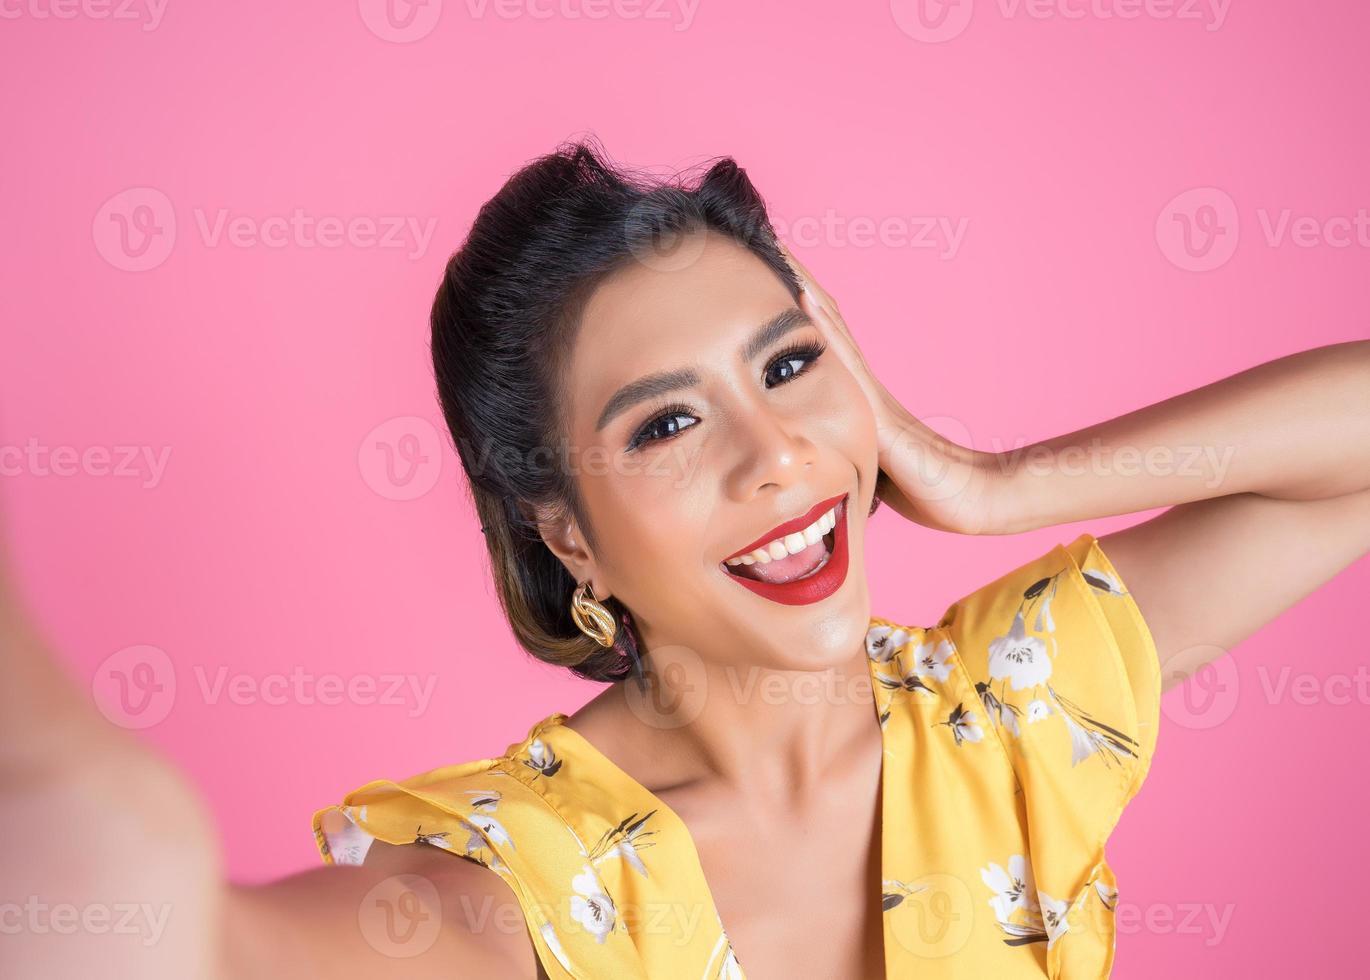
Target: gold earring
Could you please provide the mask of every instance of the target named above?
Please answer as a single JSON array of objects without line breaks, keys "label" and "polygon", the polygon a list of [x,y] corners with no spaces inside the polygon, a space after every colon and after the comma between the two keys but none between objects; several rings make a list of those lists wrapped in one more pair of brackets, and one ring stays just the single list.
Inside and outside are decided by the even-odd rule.
[{"label": "gold earring", "polygon": [[594,597],[592,588],[588,580],[576,588],[572,596],[571,613],[578,628],[605,648],[613,646],[617,630],[617,624],[613,614]]}]

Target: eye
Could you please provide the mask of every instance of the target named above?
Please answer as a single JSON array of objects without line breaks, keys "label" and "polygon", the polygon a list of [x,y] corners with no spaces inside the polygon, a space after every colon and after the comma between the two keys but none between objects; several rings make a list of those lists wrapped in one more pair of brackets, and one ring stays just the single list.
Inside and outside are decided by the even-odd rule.
[{"label": "eye", "polygon": [[[671,439],[698,421],[691,413],[687,406],[676,404],[664,409],[641,427],[633,436],[627,448],[631,451],[646,443]],[[692,419],[684,425],[679,424],[680,419]]]},{"label": "eye", "polygon": [[[768,381],[775,371],[776,382],[767,386],[772,387],[787,383],[807,371],[826,350],[826,345],[818,342],[804,342],[795,344],[784,349],[771,360],[766,369],[766,377]],[[797,368],[792,365],[798,364],[804,365]]]}]

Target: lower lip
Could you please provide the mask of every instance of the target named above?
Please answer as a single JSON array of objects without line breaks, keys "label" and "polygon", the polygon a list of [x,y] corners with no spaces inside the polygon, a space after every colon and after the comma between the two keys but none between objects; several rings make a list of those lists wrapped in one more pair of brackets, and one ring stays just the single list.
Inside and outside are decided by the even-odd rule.
[{"label": "lower lip", "polygon": [[808,577],[781,584],[763,582],[734,575],[725,571],[725,575],[733,581],[768,600],[786,605],[802,605],[817,602],[835,593],[845,581],[848,569],[847,525],[846,518],[848,498],[844,497],[837,509],[832,552],[823,567]]}]

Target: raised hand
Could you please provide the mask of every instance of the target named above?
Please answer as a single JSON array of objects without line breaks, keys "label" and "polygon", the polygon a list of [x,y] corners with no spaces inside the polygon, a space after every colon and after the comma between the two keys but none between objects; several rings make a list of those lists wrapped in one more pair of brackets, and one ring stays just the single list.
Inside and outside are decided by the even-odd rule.
[{"label": "raised hand", "polygon": [[973,450],[937,433],[908,411],[872,372],[832,296],[822,288],[783,242],[779,246],[803,287],[802,307],[821,328],[832,350],[857,380],[874,413],[879,449],[879,465],[884,475],[876,491],[882,500],[907,519],[938,530],[972,534],[995,534],[1012,532],[1001,517],[1003,498],[1009,480],[997,454]]}]

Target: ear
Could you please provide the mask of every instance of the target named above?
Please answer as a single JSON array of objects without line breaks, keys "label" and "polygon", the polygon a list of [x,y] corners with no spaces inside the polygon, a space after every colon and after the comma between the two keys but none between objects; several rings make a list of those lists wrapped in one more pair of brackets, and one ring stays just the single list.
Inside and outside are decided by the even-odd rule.
[{"label": "ear", "polygon": [[595,557],[588,548],[576,520],[571,516],[554,513],[544,508],[536,508],[534,514],[540,536],[551,552],[560,560],[578,584],[589,580],[595,597],[601,600],[609,598],[612,593],[602,576]]}]

